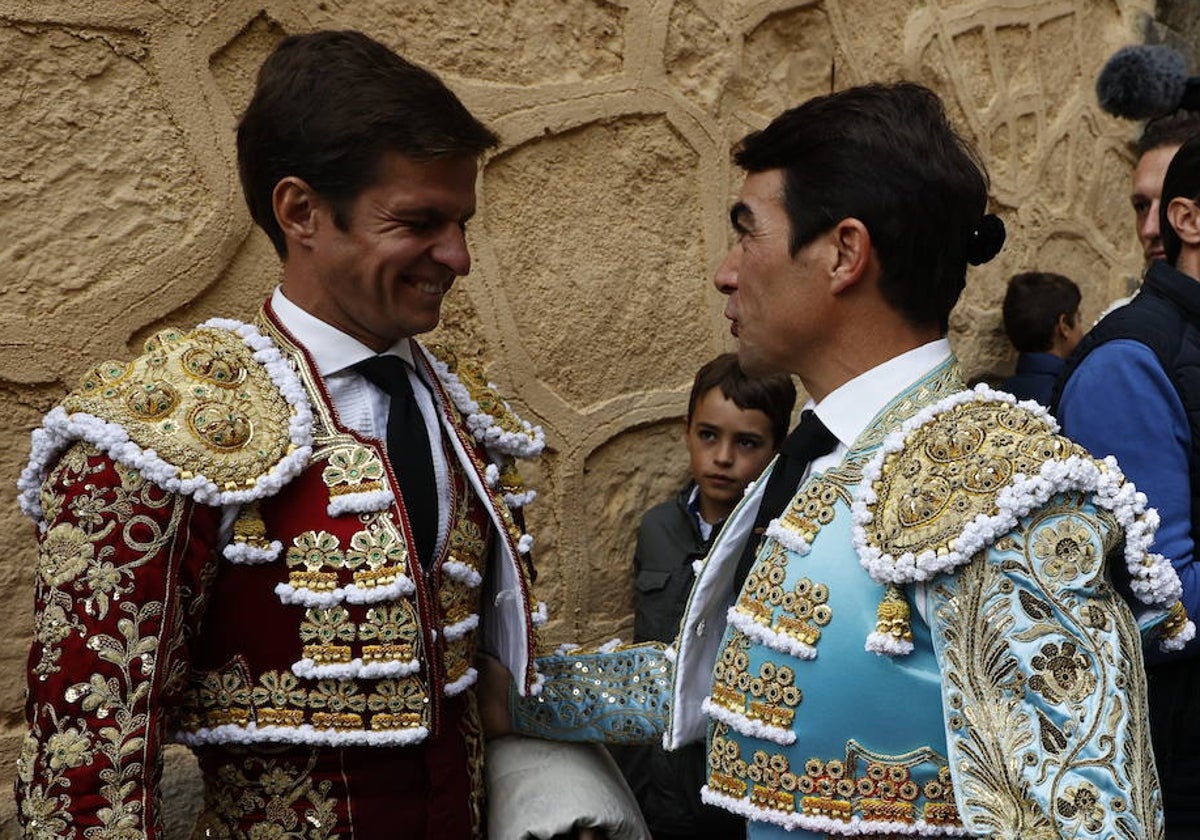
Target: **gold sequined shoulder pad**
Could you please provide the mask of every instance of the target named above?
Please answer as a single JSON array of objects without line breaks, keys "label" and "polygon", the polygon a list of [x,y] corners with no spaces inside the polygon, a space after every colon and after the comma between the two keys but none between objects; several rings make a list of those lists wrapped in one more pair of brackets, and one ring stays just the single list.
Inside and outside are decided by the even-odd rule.
[{"label": "gold sequined shoulder pad", "polygon": [[144,354],[130,362],[109,361],[93,367],[57,409],[52,410],[34,437],[34,450],[22,484],[37,483],[52,457],[72,440],[86,439],[116,460],[140,470],[146,478],[171,491],[192,495],[207,504],[239,503],[270,495],[301,470],[311,452],[311,410],[303,386],[273,343],[250,325],[223,320],[209,322],[190,332],[166,329],[147,340]]},{"label": "gold sequined shoulder pad", "polygon": [[[1083,449],[1060,435],[1048,414],[1031,403],[1016,403],[1011,396],[981,388],[960,393],[918,414],[889,437],[873,460],[864,469],[863,482],[856,495],[854,541],[864,567],[880,582],[903,583],[923,580],[968,561],[975,553],[1012,526],[1024,503],[1060,490],[1079,489],[1095,482],[1074,480],[1072,476],[1104,469]],[[1053,461],[1065,465],[1064,470],[1045,469]]]}]

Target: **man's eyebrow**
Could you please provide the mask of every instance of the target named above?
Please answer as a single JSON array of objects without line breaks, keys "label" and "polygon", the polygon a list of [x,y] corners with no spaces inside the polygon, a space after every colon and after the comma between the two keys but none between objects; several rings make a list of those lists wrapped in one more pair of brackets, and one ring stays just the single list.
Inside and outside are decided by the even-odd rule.
[{"label": "man's eyebrow", "polygon": [[754,214],[750,207],[741,201],[737,201],[730,209],[730,223],[735,230],[740,232],[748,230],[752,226],[754,218]]}]

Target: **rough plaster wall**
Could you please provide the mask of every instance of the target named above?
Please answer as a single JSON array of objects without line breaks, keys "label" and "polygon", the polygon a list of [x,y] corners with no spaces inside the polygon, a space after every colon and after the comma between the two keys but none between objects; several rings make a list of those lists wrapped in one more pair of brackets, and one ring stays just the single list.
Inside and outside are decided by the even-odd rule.
[{"label": "rough plaster wall", "polygon": [[[249,317],[278,274],[272,250],[248,222],[234,175],[233,129],[261,58],[283,34],[326,26],[362,28],[439,71],[504,140],[481,175],[481,214],[471,236],[476,268],[448,302],[441,335],[483,359],[522,412],[547,428],[551,452],[530,474],[543,496],[529,512],[541,569],[540,596],[552,605],[549,640],[600,640],[629,632],[631,538],[641,511],[671,493],[686,474],[679,427],[691,373],[702,361],[731,346],[710,276],[727,243],[725,208],[740,179],[727,160],[730,143],[801,98],[869,80],[916,79],[941,91],[957,124],[977,143],[992,172],[994,205],[1010,229],[1009,245],[997,261],[973,273],[951,330],[969,373],[1012,369],[997,315],[1006,276],[1036,266],[1073,275],[1084,287],[1084,318],[1093,318],[1140,269],[1126,201],[1131,127],[1099,114],[1091,88],[1098,67],[1115,48],[1143,37],[1149,0],[729,0],[312,0],[0,0],[0,267],[0,394],[0,521],[11,538],[0,578],[0,836],[14,832],[10,789],[17,743],[34,558],[30,528],[17,514],[13,484],[27,450],[27,432],[83,370],[100,359],[133,353],[144,337],[165,324],[191,325],[213,315]],[[169,758],[171,836],[183,836],[196,793],[189,757],[174,751]]]}]

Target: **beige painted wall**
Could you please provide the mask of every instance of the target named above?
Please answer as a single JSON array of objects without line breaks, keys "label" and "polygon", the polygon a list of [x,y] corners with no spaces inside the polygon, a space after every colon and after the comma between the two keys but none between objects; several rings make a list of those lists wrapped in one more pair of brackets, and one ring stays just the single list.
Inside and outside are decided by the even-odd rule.
[{"label": "beige painted wall", "polygon": [[[1100,115],[1091,90],[1097,69],[1114,48],[1136,40],[1149,0],[610,0],[0,0],[0,394],[0,525],[9,536],[0,583],[0,837],[15,832],[10,788],[17,745],[35,555],[31,527],[17,513],[13,483],[27,452],[28,431],[80,373],[98,360],[134,353],[144,337],[166,324],[191,325],[213,315],[250,317],[279,272],[265,237],[251,229],[234,174],[233,129],[260,60],[283,34],[326,26],[361,28],[438,71],[504,139],[480,175],[480,215],[471,232],[476,268],[452,295],[442,333],[480,357],[526,416],[546,426],[551,451],[533,477],[543,496],[529,511],[541,569],[540,596],[551,604],[550,640],[599,640],[630,632],[629,557],[639,513],[671,492],[685,476],[680,421],[691,373],[707,358],[732,346],[710,276],[727,244],[726,206],[739,178],[727,160],[730,142],[805,97],[870,80],[915,79],[935,87],[991,168],[995,209],[1009,226],[1010,242],[999,259],[972,274],[951,331],[969,374],[1012,369],[997,313],[1007,275],[1034,267],[1063,271],[1081,283],[1088,321],[1140,270],[1126,197],[1132,127]],[[174,837],[184,830],[193,783],[186,755],[174,753],[169,764]]]}]

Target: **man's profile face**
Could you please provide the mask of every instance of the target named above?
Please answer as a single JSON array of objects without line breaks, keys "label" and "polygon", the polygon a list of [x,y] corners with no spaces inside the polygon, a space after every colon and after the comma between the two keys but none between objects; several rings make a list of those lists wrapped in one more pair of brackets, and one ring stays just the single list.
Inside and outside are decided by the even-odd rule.
[{"label": "man's profile face", "polygon": [[1159,209],[1163,182],[1168,166],[1178,150],[1180,145],[1167,145],[1152,149],[1143,154],[1134,169],[1132,180],[1131,203],[1135,212],[1137,233],[1146,262],[1164,258],[1159,222]]},{"label": "man's profile face", "polygon": [[471,158],[443,158],[421,161],[391,151],[381,158],[378,178],[355,198],[344,218],[346,230],[339,230],[332,222],[332,207],[322,208],[327,215],[311,245],[312,272],[297,284],[284,287],[289,299],[378,352],[405,338],[429,331],[438,324],[442,301],[456,277],[467,275],[471,266],[465,238],[465,224],[475,212],[476,161]]},{"label": "man's profile face", "polygon": [[728,296],[724,315],[731,321],[731,333],[739,339],[739,362],[746,373],[755,376],[778,372],[797,373],[796,364],[808,350],[811,340],[820,335],[825,297],[814,259],[821,238],[801,248],[794,258],[790,252],[790,223],[783,203],[784,177],[782,169],[748,174],[730,216],[737,239],[713,278],[717,289]]}]

